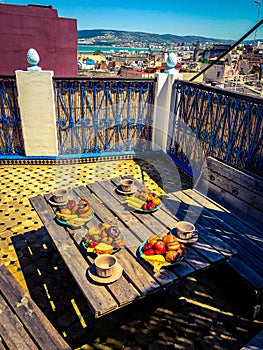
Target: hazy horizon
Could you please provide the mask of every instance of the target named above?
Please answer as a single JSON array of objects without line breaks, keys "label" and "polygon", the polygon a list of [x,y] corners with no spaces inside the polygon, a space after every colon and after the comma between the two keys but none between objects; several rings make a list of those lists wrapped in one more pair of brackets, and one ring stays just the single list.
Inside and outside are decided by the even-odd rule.
[{"label": "hazy horizon", "polygon": [[[164,0],[159,3],[152,2],[148,0],[142,1],[134,0],[129,3],[118,0],[112,2],[108,1],[91,3],[86,0],[75,0],[72,6],[63,0],[46,0],[30,2],[22,0],[5,0],[4,4],[11,4],[26,5],[31,4],[47,6],[52,5],[58,12],[59,17],[73,18],[77,20],[77,30],[100,29],[106,29],[130,31],[160,34],[170,34],[182,36],[199,36],[217,39],[237,40],[253,27],[261,16],[261,6],[259,1],[247,0],[234,1],[224,0],[209,0],[197,1],[189,0],[186,5],[182,2],[176,2],[169,0]],[[257,30],[257,37],[263,37],[263,29],[262,26]],[[247,39],[254,39],[254,33]]]}]

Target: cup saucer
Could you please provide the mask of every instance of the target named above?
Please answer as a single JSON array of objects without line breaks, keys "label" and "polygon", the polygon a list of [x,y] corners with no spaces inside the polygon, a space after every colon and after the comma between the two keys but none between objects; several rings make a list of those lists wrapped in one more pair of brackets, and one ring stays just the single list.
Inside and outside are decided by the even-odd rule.
[{"label": "cup saucer", "polygon": [[179,237],[176,234],[176,239],[177,237],[178,242],[182,243],[187,244],[195,243],[198,239],[198,233],[195,232],[191,238],[187,239],[183,239]]},{"label": "cup saucer", "polygon": [[50,204],[54,206],[62,206],[67,204],[68,200],[65,201],[60,203],[56,202],[53,195],[48,199],[47,199]]},{"label": "cup saucer", "polygon": [[89,267],[88,272],[89,277],[94,281],[98,283],[104,284],[108,284],[114,282],[120,278],[122,276],[123,270],[122,266],[118,263],[116,264],[116,268],[113,274],[109,277],[101,277],[97,275],[96,271],[95,264],[93,264]]},{"label": "cup saucer", "polygon": [[132,186],[132,190],[128,192],[126,191],[122,191],[122,189],[121,185],[120,185],[116,187],[116,191],[120,194],[127,195],[133,194],[137,191],[137,187],[134,185]]}]

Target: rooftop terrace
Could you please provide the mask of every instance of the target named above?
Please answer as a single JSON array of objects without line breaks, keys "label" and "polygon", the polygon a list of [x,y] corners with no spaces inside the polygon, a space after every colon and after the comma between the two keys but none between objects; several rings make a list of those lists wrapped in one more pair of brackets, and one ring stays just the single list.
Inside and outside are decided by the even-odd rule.
[{"label": "rooftop terrace", "polygon": [[[261,100],[209,88],[204,89],[197,84],[177,82],[174,86],[170,76],[167,82],[158,81],[157,87],[152,79],[149,84],[150,88],[143,90],[143,84],[133,81],[117,83],[113,81],[87,82],[76,79],[58,79],[53,83],[57,85],[56,116],[52,131],[58,136],[55,148],[59,154],[53,157],[20,155],[24,152],[22,140],[15,133],[17,124],[11,122],[20,116],[14,107],[16,103],[8,103],[9,108],[1,120],[3,129],[9,137],[1,138],[2,165],[0,172],[1,179],[0,240],[0,259],[12,273],[73,348],[89,348],[134,348],[165,349],[170,347],[184,349],[239,349],[263,327],[260,320],[250,321],[240,311],[244,307],[245,300],[231,297],[230,292],[216,274],[209,272],[190,278],[186,282],[167,292],[157,294],[146,300],[138,302],[135,308],[128,307],[94,322],[84,299],[59,254],[53,247],[49,236],[30,204],[29,199],[37,194],[51,192],[58,184],[59,174],[63,173],[63,179],[73,187],[108,178],[131,175],[141,181],[143,177],[149,187],[161,186],[163,178],[168,184],[171,173],[165,174],[168,164],[158,164],[158,157],[153,166],[137,156],[133,150],[138,144],[146,150],[151,148],[153,138],[163,151],[169,154],[173,160],[183,168],[181,180],[183,188],[191,187],[193,179],[187,174],[192,165],[200,172],[198,143],[206,155],[211,154],[262,175],[262,131]],[[11,101],[12,79],[0,86],[0,92]],[[42,114],[38,121],[39,137],[43,131]],[[63,155],[69,161],[72,155],[76,161],[63,163]],[[35,137],[31,126],[26,137]],[[37,143],[26,151],[36,151]],[[135,107],[131,108],[127,101],[133,101]],[[43,138],[43,144],[49,146],[47,140]],[[104,162],[99,153],[109,160]],[[100,127],[106,125],[105,129],[102,133]],[[94,135],[89,140],[85,135]],[[97,110],[92,103],[97,102]],[[168,132],[169,124],[173,128]]]}]

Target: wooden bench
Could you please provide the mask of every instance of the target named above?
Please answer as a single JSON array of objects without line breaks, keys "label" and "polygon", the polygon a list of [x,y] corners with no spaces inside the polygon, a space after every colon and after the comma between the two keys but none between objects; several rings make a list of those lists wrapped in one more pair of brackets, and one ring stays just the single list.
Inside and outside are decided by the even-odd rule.
[{"label": "wooden bench", "polygon": [[258,350],[263,349],[263,330],[260,332],[254,337],[243,347],[239,350]]},{"label": "wooden bench", "polygon": [[16,349],[22,350],[41,349],[55,350],[62,349],[72,349],[70,347],[30,297],[23,289],[6,267],[2,265],[0,269],[0,349],[7,349],[11,350]]},{"label": "wooden bench", "polygon": [[[228,281],[232,281],[237,290],[243,294],[247,304],[252,303],[249,307],[252,318],[256,318],[262,308],[263,294],[263,205],[263,180],[262,178],[227,164],[212,157],[208,157],[207,162],[207,166],[195,187],[195,191],[201,192],[216,202],[218,206],[218,211],[214,211],[215,215],[226,224],[224,228],[225,235],[222,235],[222,239],[236,247],[238,254],[223,265],[222,275],[227,276]],[[219,207],[222,206],[225,210],[221,212]]]}]

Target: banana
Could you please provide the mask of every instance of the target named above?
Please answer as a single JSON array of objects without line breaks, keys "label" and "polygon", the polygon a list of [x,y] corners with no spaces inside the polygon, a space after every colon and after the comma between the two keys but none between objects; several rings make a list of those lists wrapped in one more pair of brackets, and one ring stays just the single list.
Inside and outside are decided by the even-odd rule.
[{"label": "banana", "polygon": [[127,204],[128,206],[133,208],[136,209],[140,209],[141,207],[141,205],[137,203],[133,202],[127,202]]},{"label": "banana", "polygon": [[78,215],[76,214],[67,214],[69,215],[65,214],[57,213],[56,216],[60,219],[65,220],[65,221],[78,218]]},{"label": "banana", "polygon": [[145,203],[146,203],[145,201],[139,198],[131,196],[132,197],[127,197],[126,200],[128,202],[132,202],[140,204],[141,206]]},{"label": "banana", "polygon": [[78,217],[73,219],[71,219],[77,222],[83,222],[83,223],[90,220],[88,219],[90,218],[82,218]]}]

